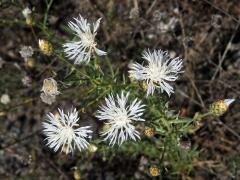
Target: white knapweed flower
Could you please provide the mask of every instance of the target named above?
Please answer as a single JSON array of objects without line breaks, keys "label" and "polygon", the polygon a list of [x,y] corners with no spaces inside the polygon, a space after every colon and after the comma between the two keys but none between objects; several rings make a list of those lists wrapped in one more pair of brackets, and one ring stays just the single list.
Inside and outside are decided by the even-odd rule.
[{"label": "white knapweed flower", "polygon": [[89,62],[93,52],[100,56],[106,55],[107,53],[97,48],[97,44],[95,40],[95,36],[97,35],[97,31],[99,27],[101,19],[100,17],[95,23],[91,24],[85,19],[80,15],[79,18],[74,18],[75,22],[69,21],[68,25],[73,32],[74,30],[75,35],[77,36],[78,40],[69,42],[64,44],[63,47],[64,47],[64,51],[69,59],[74,61],[75,64],[79,64],[83,62],[89,63],[87,62]]},{"label": "white knapweed flower", "polygon": [[30,46],[23,46],[19,52],[22,58],[24,58],[25,62],[28,58],[32,57],[33,53],[34,54],[33,48]]},{"label": "white knapweed flower", "polygon": [[140,135],[133,124],[134,122],[139,121],[146,121],[140,117],[143,115],[144,108],[145,104],[144,106],[141,101],[136,98],[135,100],[128,105],[127,104],[129,93],[125,94],[122,91],[121,96],[117,95],[116,101],[111,93],[106,99],[105,97],[106,105],[104,105],[100,106],[100,110],[97,111],[97,113],[96,117],[100,120],[106,120],[108,125],[109,125],[109,128],[102,132],[100,135],[105,136],[104,141],[109,140],[110,140],[110,145],[114,145],[116,142],[119,146],[120,145],[125,141],[129,139],[133,139],[135,141],[138,139],[140,139]]},{"label": "white knapweed flower", "polygon": [[47,122],[43,122],[43,131],[46,136],[47,136],[46,140],[49,142],[46,144],[56,152],[57,151],[61,148],[61,151],[63,151],[67,154],[72,152],[74,151],[76,147],[81,151],[83,149],[87,148],[89,144],[86,139],[91,137],[90,135],[93,131],[89,130],[90,126],[79,127],[78,121],[79,121],[78,113],[76,109],[69,111],[66,115],[62,110],[58,109],[58,115],[54,115],[51,113],[47,114]]},{"label": "white knapweed flower", "polygon": [[183,66],[183,60],[178,57],[177,57],[173,59],[170,58],[167,51],[158,50],[154,50],[152,53],[148,50],[143,52],[143,59],[147,61],[147,65],[145,66],[142,65],[136,62],[129,65],[130,71],[129,69],[130,77],[131,77],[137,80],[141,80],[145,82],[147,86],[147,95],[151,94],[153,95],[156,88],[160,88],[162,93],[164,90],[168,95],[169,96],[174,92],[173,88],[169,83],[169,82],[174,81],[178,78],[178,74],[183,72],[181,70]]},{"label": "white knapweed flower", "polygon": [[31,13],[32,13],[31,8],[30,10],[27,6],[26,8],[22,10],[22,13],[25,18],[28,18]]}]

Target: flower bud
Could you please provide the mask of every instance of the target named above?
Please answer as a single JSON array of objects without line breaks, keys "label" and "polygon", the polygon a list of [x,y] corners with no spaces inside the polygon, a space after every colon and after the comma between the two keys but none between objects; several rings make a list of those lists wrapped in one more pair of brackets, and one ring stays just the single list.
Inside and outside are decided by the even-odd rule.
[{"label": "flower bud", "polygon": [[29,25],[33,25],[33,20],[31,15],[32,13],[31,9],[29,9],[28,7],[26,8],[22,11],[22,13],[26,20],[26,24]]},{"label": "flower bud", "polygon": [[149,168],[149,171],[150,175],[154,177],[159,176],[160,171],[158,167],[152,166]]},{"label": "flower bud", "polygon": [[142,86],[143,89],[146,90],[148,89],[148,85],[146,81],[143,81]]},{"label": "flower bud", "polygon": [[42,52],[46,55],[48,55],[48,56],[52,54],[53,50],[53,49],[52,45],[49,41],[40,39],[39,42],[39,47]]},{"label": "flower bud", "polygon": [[225,99],[223,100],[219,100],[210,105],[209,112],[210,112],[214,115],[216,116],[220,116],[224,114],[228,109],[228,108],[232,102],[233,103],[236,100],[234,99]]},{"label": "flower bud", "polygon": [[31,57],[30,58],[26,58],[25,60],[26,62],[26,66],[30,68],[33,68],[35,65],[35,59]]},{"label": "flower bud", "polygon": [[2,112],[4,111],[0,112],[0,117],[3,116],[7,115],[6,114],[6,112]]},{"label": "flower bud", "polygon": [[89,152],[93,153],[97,151],[98,147],[96,145],[92,144],[91,143],[88,147]]},{"label": "flower bud", "polygon": [[30,26],[33,25],[33,18],[30,16],[29,15],[26,19],[26,24]]},{"label": "flower bud", "polygon": [[144,131],[145,135],[150,138],[154,136],[154,129],[150,127],[146,127]]},{"label": "flower bud", "polygon": [[76,180],[80,180],[81,178],[80,174],[80,170],[79,169],[75,169],[73,173],[74,179]]}]

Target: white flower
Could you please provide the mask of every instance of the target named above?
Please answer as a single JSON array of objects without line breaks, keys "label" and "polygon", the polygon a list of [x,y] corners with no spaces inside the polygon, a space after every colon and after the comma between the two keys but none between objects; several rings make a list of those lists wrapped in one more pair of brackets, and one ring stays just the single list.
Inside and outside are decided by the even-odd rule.
[{"label": "white flower", "polygon": [[[84,62],[88,63],[90,60],[91,56],[93,52],[100,56],[106,55],[107,53],[97,48],[97,44],[95,40],[95,37],[97,33],[97,29],[98,29],[100,24],[101,18],[99,18],[96,22],[91,25],[90,26],[90,23],[80,15],[79,18],[74,18],[75,22],[69,21],[68,25],[78,38],[80,40],[70,42],[63,45],[64,49],[64,51],[69,59],[74,60],[74,63],[77,64]],[[93,29],[91,31],[91,26],[92,26]]]},{"label": "white flower", "polygon": [[129,93],[125,95],[122,91],[121,96],[117,95],[116,102],[114,99],[112,94],[110,94],[106,99],[105,97],[106,105],[102,105],[98,111],[96,117],[100,120],[106,120],[109,127],[109,128],[100,134],[103,136],[105,136],[104,141],[110,139],[110,145],[114,145],[116,142],[119,146],[120,145],[125,141],[129,139],[133,139],[135,141],[140,138],[139,133],[132,124],[136,121],[146,121],[140,117],[143,115],[144,108],[143,110],[144,105],[137,98],[132,102],[128,105],[127,104]]},{"label": "white flower", "polygon": [[32,57],[32,56],[34,52],[32,47],[30,46],[23,46],[19,52],[21,56],[21,57],[25,59],[25,62],[28,58]]},{"label": "white flower", "polygon": [[169,82],[174,81],[178,78],[178,74],[183,72],[181,70],[183,66],[182,63],[184,62],[179,57],[172,59],[169,56],[167,51],[158,50],[154,50],[152,54],[149,50],[143,52],[143,59],[147,60],[148,65],[144,66],[138,63],[133,63],[129,65],[130,71],[129,69],[130,77],[137,79],[135,80],[142,80],[146,82],[147,86],[147,95],[151,94],[153,95],[156,88],[160,88],[162,93],[164,90],[170,96],[174,91],[173,92],[173,88],[169,83]]},{"label": "white flower", "polygon": [[10,103],[11,99],[10,101],[10,98],[8,94],[3,94],[0,99],[0,102],[5,105]]},{"label": "white flower", "polygon": [[28,18],[31,13],[32,13],[31,8],[30,10],[27,6],[26,8],[22,10],[22,13],[25,18]]},{"label": "white flower", "polygon": [[58,109],[59,115],[55,116],[51,113],[50,112],[47,116],[47,122],[43,123],[44,130],[43,131],[46,136],[47,136],[46,140],[48,141],[47,145],[55,151],[55,152],[59,150],[61,146],[61,151],[67,152],[65,153],[67,154],[73,152],[76,147],[81,151],[83,149],[87,148],[89,144],[86,139],[90,137],[89,134],[93,133],[91,132],[93,131],[89,130],[90,126],[79,127],[78,120],[79,120],[78,113],[76,109],[69,111],[66,115],[62,110]]}]

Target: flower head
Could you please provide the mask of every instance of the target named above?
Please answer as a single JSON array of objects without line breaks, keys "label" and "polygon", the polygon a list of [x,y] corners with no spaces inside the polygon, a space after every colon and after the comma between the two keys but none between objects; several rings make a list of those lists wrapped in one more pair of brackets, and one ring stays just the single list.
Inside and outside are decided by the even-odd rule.
[{"label": "flower head", "polygon": [[41,88],[42,93],[40,95],[41,100],[45,103],[50,105],[56,101],[56,96],[60,94],[60,92],[58,90],[58,86],[56,81],[52,78],[46,78],[48,79],[44,79],[42,89]]},{"label": "flower head", "polygon": [[102,105],[98,111],[96,117],[100,120],[104,120],[109,121],[106,123],[110,125],[108,129],[101,133],[102,136],[105,136],[104,140],[110,140],[110,145],[114,145],[116,143],[120,145],[125,141],[129,139],[133,139],[135,141],[140,138],[139,133],[135,128],[133,125],[134,122],[139,121],[145,121],[141,117],[143,114],[144,109],[143,108],[145,105],[142,104],[137,98],[132,102],[128,105],[127,104],[129,93],[125,94],[122,92],[120,96],[118,94],[116,100],[114,99],[112,94],[110,94],[106,99],[105,97],[106,105]]},{"label": "flower head", "polygon": [[219,100],[210,105],[209,112],[213,113],[212,114],[216,116],[220,116],[224,114],[228,109],[230,105],[231,104],[236,100],[234,99],[226,99],[222,100]]},{"label": "flower head", "polygon": [[48,56],[50,56],[53,52],[53,48],[52,44],[48,41],[47,40],[39,39],[39,47],[43,54],[44,54]]},{"label": "flower head", "polygon": [[24,58],[24,59],[26,62],[28,58],[32,57],[32,56],[34,53],[34,51],[32,47],[30,46],[23,46],[19,52],[22,58]]},{"label": "flower head", "polygon": [[55,96],[59,94],[60,92],[58,90],[57,82],[52,78],[46,78],[48,79],[44,79],[42,88],[41,92],[42,90],[46,95]]},{"label": "flower head", "polygon": [[89,152],[93,153],[97,151],[98,147],[96,145],[92,144],[91,143],[88,147]]},{"label": "flower head", "polygon": [[27,6],[26,8],[22,10],[22,13],[25,18],[29,17],[30,16],[32,12],[31,9],[30,10]]},{"label": "flower head", "polygon": [[159,176],[160,172],[159,168],[155,166],[151,166],[149,169],[150,175],[154,177]]},{"label": "flower head", "polygon": [[58,109],[59,114],[54,116],[51,112],[47,116],[47,122],[44,122],[43,125],[44,130],[43,131],[46,136],[47,136],[46,140],[48,141],[47,145],[55,151],[55,152],[59,150],[61,146],[61,151],[65,151],[66,153],[67,154],[73,152],[76,146],[80,151],[83,149],[87,148],[89,144],[86,139],[90,137],[89,135],[93,132],[89,130],[90,126],[80,127],[79,128],[78,119],[79,121],[78,113],[76,109],[69,111],[66,115],[62,110]]},{"label": "flower head", "polygon": [[182,64],[182,60],[178,57],[173,59],[171,59],[166,51],[165,52],[161,50],[154,50],[152,54],[149,50],[143,52],[143,59],[147,61],[147,65],[145,66],[142,65],[138,63],[133,63],[129,65],[130,71],[129,69],[130,76],[136,79],[141,81],[141,80],[146,82],[147,90],[147,95],[152,94],[153,95],[156,88],[160,88],[162,93],[164,90],[169,96],[174,92],[172,87],[169,83],[169,82],[174,81],[178,78],[178,74],[182,72],[181,70],[183,66]]},{"label": "flower head", "polygon": [[24,86],[29,87],[32,85],[32,81],[31,77],[30,77],[26,75],[21,79],[21,80]]},{"label": "flower head", "polygon": [[30,10],[27,6],[26,8],[22,10],[22,13],[26,20],[26,24],[31,25],[33,24],[33,20],[31,15],[32,13],[31,8]]},{"label": "flower head", "polygon": [[[97,35],[97,31],[99,27],[101,19],[100,17],[96,22],[91,25],[90,24],[89,22],[80,15],[79,18],[74,18],[75,22],[71,21],[67,24],[73,32],[74,30],[74,32],[78,39],[79,40],[66,43],[63,45],[64,49],[64,51],[69,59],[74,60],[75,65],[76,64],[81,64],[79,63],[84,62],[88,63],[90,60],[91,56],[93,52],[100,56],[106,55],[107,53],[97,48],[97,44],[95,40],[95,36]],[[92,26],[92,31],[91,29]]]},{"label": "flower head", "polygon": [[35,62],[36,63],[34,58],[32,57],[25,59],[25,63],[28,68],[33,68],[35,66]]},{"label": "flower head", "polygon": [[5,105],[10,103],[11,99],[10,101],[10,98],[8,94],[3,94],[0,99],[0,102]]},{"label": "flower head", "polygon": [[145,127],[145,128],[144,132],[146,136],[150,138],[154,136],[154,128],[149,127]]}]

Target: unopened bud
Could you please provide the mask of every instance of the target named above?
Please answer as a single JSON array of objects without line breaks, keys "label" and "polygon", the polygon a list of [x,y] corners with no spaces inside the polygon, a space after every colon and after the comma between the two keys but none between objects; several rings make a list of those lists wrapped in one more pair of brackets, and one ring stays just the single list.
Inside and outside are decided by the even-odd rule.
[{"label": "unopened bud", "polygon": [[6,112],[2,112],[4,111],[0,112],[0,117],[3,116],[7,115],[6,114]]},{"label": "unopened bud", "polygon": [[224,114],[228,109],[228,108],[230,105],[231,104],[236,100],[234,99],[226,99],[222,100],[219,100],[210,105],[209,112],[210,112],[216,116],[220,116]]},{"label": "unopened bud", "polygon": [[146,89],[147,91],[148,85],[146,81],[143,81],[142,86],[142,87],[145,91]]},{"label": "unopened bud", "polygon": [[80,170],[79,169],[75,169],[73,175],[75,180],[80,180],[81,178],[80,174]]},{"label": "unopened bud", "polygon": [[46,55],[51,55],[53,51],[53,49],[52,45],[49,41],[45,40],[41,40],[40,38],[39,43],[39,47],[42,52]]},{"label": "unopened bud", "polygon": [[105,123],[102,128],[103,131],[106,131],[110,129],[111,128],[111,124]]},{"label": "unopened bud", "polygon": [[29,15],[26,19],[26,24],[31,26],[32,24],[33,26],[33,18],[30,16]]},{"label": "unopened bud", "polygon": [[31,58],[27,58],[25,59],[27,67],[32,68],[35,66],[35,62],[34,58],[30,57]]},{"label": "unopened bud", "polygon": [[33,20],[31,15],[32,13],[31,9],[29,9],[28,7],[26,8],[22,11],[22,13],[26,20],[26,24],[28,25],[32,25],[33,24]]},{"label": "unopened bud", "polygon": [[97,151],[97,149],[98,149],[96,145],[92,144],[91,143],[88,147],[89,152],[93,153]]},{"label": "unopened bud", "polygon": [[149,171],[150,175],[154,177],[159,176],[160,171],[158,167],[153,166],[149,168]]},{"label": "unopened bud", "polygon": [[145,135],[148,137],[153,137],[154,135],[154,129],[149,127],[146,127],[144,131]]}]

